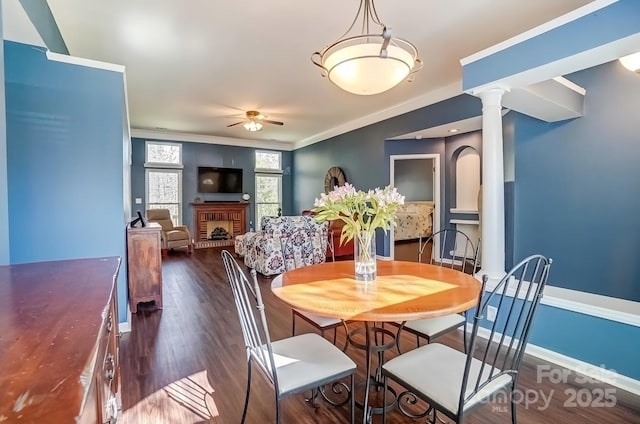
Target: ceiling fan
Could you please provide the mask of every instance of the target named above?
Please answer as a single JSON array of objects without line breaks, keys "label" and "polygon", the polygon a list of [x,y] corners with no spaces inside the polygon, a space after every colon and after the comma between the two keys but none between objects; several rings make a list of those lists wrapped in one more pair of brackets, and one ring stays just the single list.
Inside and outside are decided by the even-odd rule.
[{"label": "ceiling fan", "polygon": [[226,126],[229,127],[235,126],[243,123],[243,127],[249,131],[260,131],[264,123],[279,125],[281,126],[285,124],[283,122],[266,119],[265,120],[266,116],[262,114],[259,111],[251,110],[246,112],[246,119]]}]

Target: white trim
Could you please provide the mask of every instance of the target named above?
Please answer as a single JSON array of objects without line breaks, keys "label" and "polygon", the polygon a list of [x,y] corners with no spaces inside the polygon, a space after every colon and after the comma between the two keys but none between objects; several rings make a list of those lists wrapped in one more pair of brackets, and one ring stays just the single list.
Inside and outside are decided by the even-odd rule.
[{"label": "white trim", "polygon": [[369,115],[353,120],[299,141],[292,144],[292,151],[348,132],[357,129],[421,108],[463,94],[461,80],[436,90],[430,91],[423,95],[415,97],[407,101],[373,113]]},{"label": "white trim", "polygon": [[[638,327],[640,327],[640,302],[606,296],[553,286],[547,285],[544,290],[541,304],[561,309]],[[485,287],[485,291],[492,291],[500,280],[498,279],[490,279]],[[515,292],[511,290],[507,292],[507,296],[514,297]],[[476,278],[481,279],[482,271],[476,274]],[[521,292],[526,292],[528,286],[524,285]],[[528,284],[526,281],[522,284]]]},{"label": "white trim", "polygon": [[457,219],[450,219],[449,223],[454,224],[474,225],[479,225],[479,220],[475,220]]},{"label": "white trim", "polygon": [[160,169],[174,169],[183,170],[185,165],[179,164],[159,163],[155,163],[151,162],[153,163],[144,163],[143,167],[145,168]]},{"label": "white trim", "polygon": [[83,58],[52,52],[47,49],[46,55],[47,59],[53,61],[88,67],[117,72],[124,73],[125,71],[125,66],[121,65],[104,62]]},{"label": "white trim", "polygon": [[478,214],[479,212],[476,208],[476,210],[457,208],[450,208],[450,213],[465,214]]},{"label": "white trim", "polygon": [[[570,370],[619,388],[635,395],[640,396],[640,381],[618,373],[613,370],[606,370],[606,372],[602,372],[602,368],[556,352],[527,342],[525,353],[526,353],[548,362],[556,364]],[[477,335],[488,340],[490,335],[490,331],[483,327],[479,327]],[[502,334],[494,333],[493,342],[499,342]],[[505,337],[504,344],[510,343],[510,337]],[[595,371],[600,369],[600,372],[595,373],[589,371]]]},{"label": "white trim", "polygon": [[519,34],[518,35],[461,59],[460,62],[462,66],[469,64],[492,55],[549,31],[562,26],[568,23],[583,17],[596,11],[604,8],[618,1],[619,0],[596,0],[588,4],[565,14],[549,21],[539,26]]},{"label": "white trim", "polygon": [[542,304],[613,321],[635,326],[640,328],[640,302],[633,301],[562,288],[553,286],[546,286],[544,292],[544,296],[541,301]]},{"label": "white trim", "polygon": [[[434,167],[433,186],[433,201],[435,206],[433,210],[432,225],[432,233],[436,233],[440,228],[440,154],[408,154],[404,155],[390,155],[389,158],[390,163],[389,172],[389,180],[391,186],[395,186],[395,161],[398,160],[427,159],[431,159]],[[387,234],[389,234],[390,248],[389,253],[391,258],[395,258],[395,227],[393,225]]]},{"label": "white trim", "polygon": [[132,137],[137,138],[171,141],[194,142],[210,144],[225,145],[244,147],[248,147],[275,150],[290,151],[294,150],[292,143],[276,141],[265,141],[213,136],[207,135],[181,132],[164,130],[154,130],[150,129],[132,128]]},{"label": "white trim", "polygon": [[563,77],[559,76],[554,78],[553,79],[553,80],[571,90],[576,92],[581,95],[584,96],[586,95],[586,89]]}]

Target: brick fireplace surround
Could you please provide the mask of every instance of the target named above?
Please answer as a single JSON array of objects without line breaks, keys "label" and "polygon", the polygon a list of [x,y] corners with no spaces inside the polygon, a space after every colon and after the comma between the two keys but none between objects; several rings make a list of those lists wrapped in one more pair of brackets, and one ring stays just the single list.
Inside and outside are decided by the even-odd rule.
[{"label": "brick fireplace surround", "polygon": [[[246,233],[246,212],[249,202],[205,202],[203,203],[191,203],[193,210],[194,236],[194,248],[198,249],[200,248],[226,246],[233,246],[235,237]],[[233,237],[227,240],[210,240],[209,235],[210,229],[206,224],[213,222],[229,222],[231,228],[226,228]]]}]

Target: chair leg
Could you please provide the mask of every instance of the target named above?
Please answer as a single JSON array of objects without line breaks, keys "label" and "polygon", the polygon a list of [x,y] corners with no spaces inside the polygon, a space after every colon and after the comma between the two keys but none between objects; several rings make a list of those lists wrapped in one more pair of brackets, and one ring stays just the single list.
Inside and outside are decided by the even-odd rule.
[{"label": "chair leg", "polygon": [[292,309],[292,336],[296,335],[295,334],[295,314]]},{"label": "chair leg", "polygon": [[[386,394],[388,389],[388,377],[385,375],[383,378],[383,394]],[[387,412],[386,404],[385,406],[384,404],[382,410],[383,408],[382,424],[386,424]],[[383,395],[383,400],[386,396]]]},{"label": "chair leg", "polygon": [[350,419],[351,424],[355,424],[355,371],[351,376],[351,421]]},{"label": "chair leg", "polygon": [[248,409],[248,405],[250,396],[251,378],[251,367],[252,369],[250,357],[247,361],[248,366],[247,369],[248,369],[247,374],[247,385],[245,399],[244,407],[241,422],[241,424],[244,424],[246,417]]},{"label": "chair leg", "polygon": [[337,336],[337,327],[334,327],[333,330],[333,342],[334,346],[336,344]]},{"label": "chair leg", "polygon": [[512,424],[517,424],[516,408],[516,404],[514,401],[514,394],[515,384],[512,383],[512,387],[510,399],[511,405],[511,416]]},{"label": "chair leg", "polygon": [[345,332],[345,343],[342,349],[343,352],[346,352],[349,342],[349,331],[346,323],[343,319],[342,321],[342,324],[344,328]]},{"label": "chair leg", "polygon": [[466,312],[465,314],[465,322],[463,326],[463,352],[466,353],[467,353],[467,329]]}]

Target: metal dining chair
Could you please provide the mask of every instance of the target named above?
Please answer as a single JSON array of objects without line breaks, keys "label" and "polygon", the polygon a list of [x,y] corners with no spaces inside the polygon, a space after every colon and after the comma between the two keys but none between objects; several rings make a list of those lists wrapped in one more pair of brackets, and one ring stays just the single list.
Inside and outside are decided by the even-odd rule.
[{"label": "metal dining chair", "polygon": [[[280,399],[311,389],[312,395],[310,399],[314,401],[318,390],[323,391],[323,386],[332,382],[333,393],[346,395],[345,401],[333,405],[343,405],[350,401],[351,407],[351,423],[354,424],[354,379],[356,364],[343,352],[320,335],[313,333],[308,333],[271,342],[265,310],[255,270],[251,271],[253,283],[251,283],[230,252],[224,249],[222,257],[239,317],[247,354],[247,386],[241,423],[245,422],[250,397],[252,364],[255,364],[275,390],[276,423],[280,423]],[[350,376],[350,385],[339,380]]]},{"label": "metal dining chair", "polygon": [[[288,237],[283,239],[282,245],[284,262],[286,271],[297,268],[313,264],[305,259],[305,255],[301,253],[312,249],[312,247],[305,247],[305,245],[313,244],[305,230],[297,230]],[[341,326],[345,328],[345,335],[349,332],[344,321],[336,318],[326,317],[302,311],[292,308],[292,337],[296,332],[296,317],[301,319],[318,330],[324,338],[326,331],[333,330],[333,343],[335,346],[337,339],[337,328]],[[332,253],[332,261],[336,261],[333,252],[333,246],[331,237],[327,237],[327,244]],[[274,284],[278,285],[281,280],[276,277]],[[342,351],[346,350],[348,342],[346,340]],[[318,263],[325,261],[317,260]]]},{"label": "metal dining chair", "polygon": [[[452,229],[443,229],[424,239],[420,237],[419,241],[418,258],[420,263],[426,256],[425,251],[429,246],[431,250],[428,263],[460,270],[464,272],[475,272],[477,264],[477,249],[466,234],[458,230]],[[398,351],[401,352],[400,345],[400,333],[404,330],[415,335],[417,347],[420,347],[420,339],[424,338],[428,344],[433,339],[460,327],[467,322],[466,314],[452,314],[439,317],[408,321],[400,324],[397,334]],[[466,331],[463,331],[463,344],[466,349]]]},{"label": "metal dining chair", "polygon": [[[400,410],[405,413],[402,400],[405,396],[414,403],[416,397],[428,403],[430,408],[423,415],[431,418],[430,422],[436,423],[438,411],[458,424],[475,407],[480,405],[497,393],[505,393],[499,398],[510,399],[512,423],[517,423],[514,392],[516,388],[520,365],[533,319],[543,293],[552,260],[540,255],[532,255],[519,263],[500,280],[490,291],[486,291],[488,278],[483,276],[482,290],[474,315],[469,347],[466,353],[439,343],[432,343],[400,355],[384,364],[382,372],[386,389],[389,378],[407,389],[397,397]],[[484,320],[490,307],[496,309],[495,319],[491,322]],[[478,334],[481,329],[489,334],[489,341],[478,342]],[[386,424],[386,413],[382,421]]]}]

